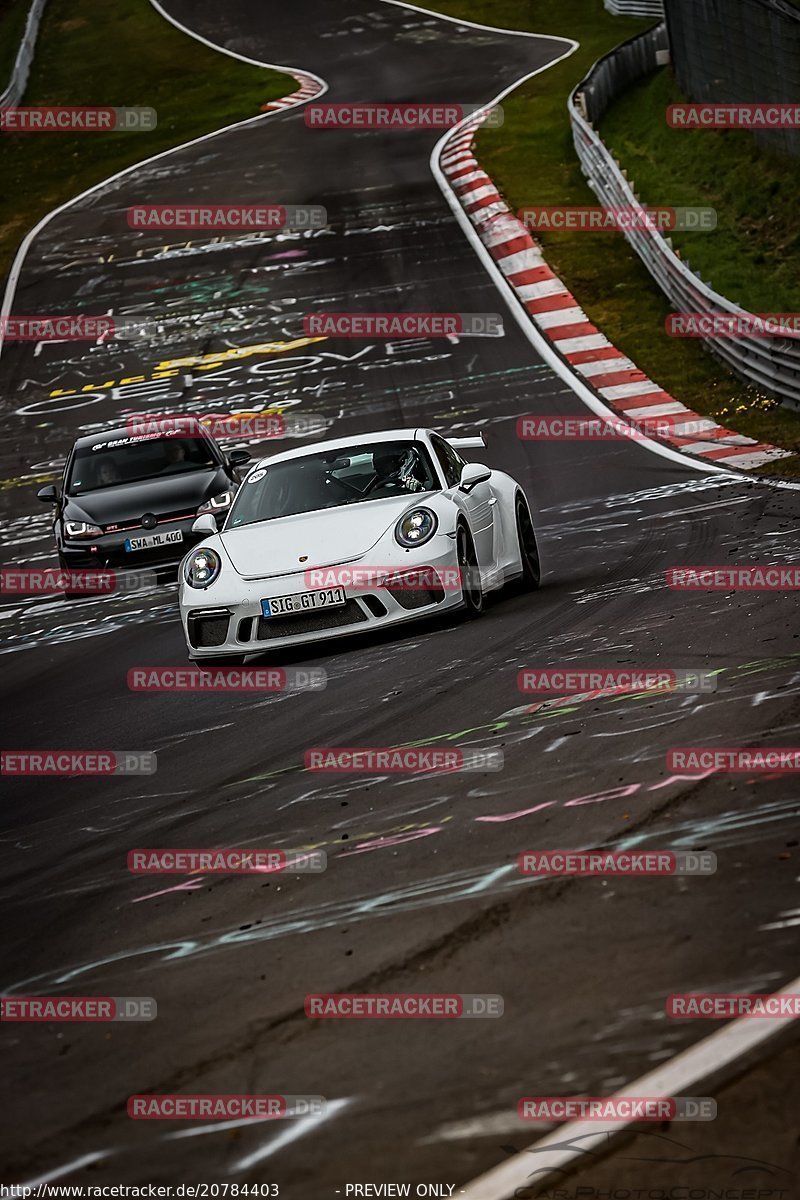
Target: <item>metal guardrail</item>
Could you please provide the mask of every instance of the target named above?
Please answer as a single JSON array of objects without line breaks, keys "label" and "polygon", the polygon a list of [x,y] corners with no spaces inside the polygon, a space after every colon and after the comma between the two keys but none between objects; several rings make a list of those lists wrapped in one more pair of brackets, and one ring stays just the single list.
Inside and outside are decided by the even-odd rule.
[{"label": "metal guardrail", "polygon": [[16,106],[20,103],[25,91],[34,54],[40,21],[47,0],[32,0],[23,36],[14,65],[9,85],[0,96],[0,107]]},{"label": "metal guardrail", "polygon": [[[625,87],[657,69],[659,52],[669,47],[664,23],[626,42],[596,62],[584,80],[580,82],[570,96],[568,106],[575,147],[586,179],[605,207],[645,209],[626,174],[605,145],[594,127],[612,100]],[[786,406],[800,410],[800,338],[744,338],[711,336],[703,339],[708,348],[744,380],[779,399]],[[676,311],[683,312],[752,315],[710,288],[672,246],[672,241],[653,228],[625,229],[624,235]]]},{"label": "metal guardrail", "polygon": [[614,15],[646,18],[651,17],[664,18],[664,0],[604,0],[605,9]]}]

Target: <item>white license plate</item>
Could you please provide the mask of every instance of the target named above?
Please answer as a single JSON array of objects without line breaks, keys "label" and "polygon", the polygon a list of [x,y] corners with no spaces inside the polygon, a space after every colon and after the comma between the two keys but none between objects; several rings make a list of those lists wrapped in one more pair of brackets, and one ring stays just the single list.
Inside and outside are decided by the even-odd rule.
[{"label": "white license plate", "polygon": [[180,529],[175,531],[161,532],[144,536],[126,539],[124,543],[125,550],[128,552],[168,545],[181,543],[183,539],[183,533]]},{"label": "white license plate", "polygon": [[325,589],[262,600],[262,615],[266,618],[290,615],[318,609],[342,606],[346,603],[344,589],[339,587],[329,589]]}]

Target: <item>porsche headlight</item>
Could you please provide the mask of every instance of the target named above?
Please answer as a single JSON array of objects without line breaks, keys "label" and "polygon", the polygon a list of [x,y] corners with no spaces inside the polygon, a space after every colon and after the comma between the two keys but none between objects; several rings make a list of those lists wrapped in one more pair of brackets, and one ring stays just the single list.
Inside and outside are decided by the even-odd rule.
[{"label": "porsche headlight", "polygon": [[429,541],[436,531],[438,523],[435,513],[428,508],[417,508],[406,514],[397,524],[395,528],[395,538],[402,547],[410,548],[422,545]]},{"label": "porsche headlight", "polygon": [[65,530],[68,537],[74,538],[93,537],[102,536],[102,529],[94,524],[74,521],[65,521]]},{"label": "porsche headlight", "polygon": [[221,559],[213,549],[201,547],[194,551],[186,560],[184,564],[184,579],[191,588],[204,589],[210,586],[220,574],[221,568]]},{"label": "porsche headlight", "polygon": [[229,508],[231,504],[235,494],[233,490],[228,490],[213,497],[201,505],[197,510],[197,515],[216,512]]}]

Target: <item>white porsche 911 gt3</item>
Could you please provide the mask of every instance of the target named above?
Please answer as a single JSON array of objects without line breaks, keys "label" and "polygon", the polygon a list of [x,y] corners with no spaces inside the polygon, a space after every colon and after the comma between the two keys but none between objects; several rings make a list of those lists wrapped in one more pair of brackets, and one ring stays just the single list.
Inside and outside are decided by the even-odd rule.
[{"label": "white porsche 911 gt3", "polygon": [[530,508],[520,485],[511,476],[477,463],[465,463],[457,450],[483,447],[482,437],[447,440],[429,428],[386,431],[323,442],[271,456],[255,463],[243,481],[220,532],[213,516],[198,516],[192,531],[208,535],[181,563],[180,609],[190,660],[229,666],[277,645],[293,646],[383,627],[457,608],[476,618],[483,610],[485,593],[516,579],[528,591],[539,587],[540,563]]}]

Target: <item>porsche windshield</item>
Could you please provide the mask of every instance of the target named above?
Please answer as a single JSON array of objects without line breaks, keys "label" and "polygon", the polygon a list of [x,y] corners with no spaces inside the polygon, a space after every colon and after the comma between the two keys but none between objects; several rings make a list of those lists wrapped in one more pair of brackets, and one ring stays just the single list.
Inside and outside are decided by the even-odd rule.
[{"label": "porsche windshield", "polygon": [[261,521],[307,513],[368,500],[428,492],[440,488],[426,447],[420,442],[398,441],[353,446],[303,456],[259,467],[251,473],[239,490],[227,524],[228,529]]},{"label": "porsche windshield", "polygon": [[213,455],[210,443],[203,437],[145,437],[118,438],[113,442],[84,446],[77,449],[73,460],[67,487],[68,494],[74,495],[127,483],[161,478],[190,471],[209,470],[219,465]]}]

